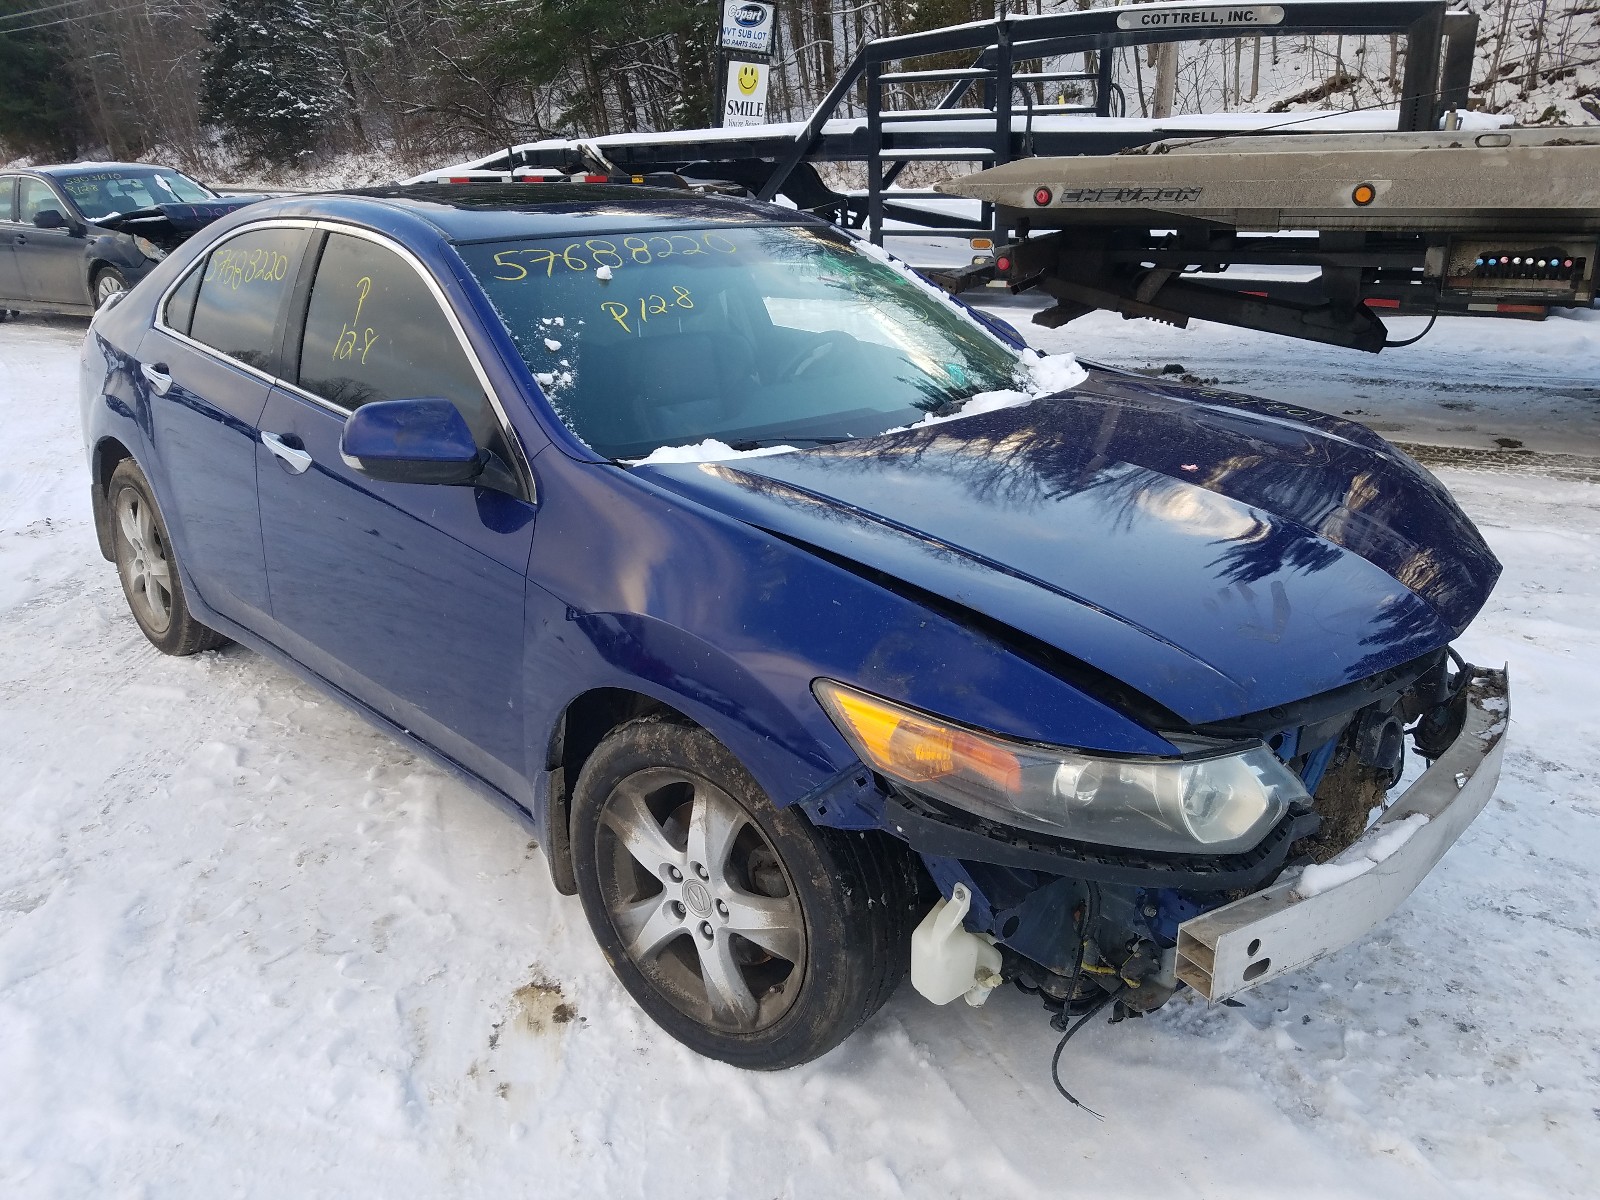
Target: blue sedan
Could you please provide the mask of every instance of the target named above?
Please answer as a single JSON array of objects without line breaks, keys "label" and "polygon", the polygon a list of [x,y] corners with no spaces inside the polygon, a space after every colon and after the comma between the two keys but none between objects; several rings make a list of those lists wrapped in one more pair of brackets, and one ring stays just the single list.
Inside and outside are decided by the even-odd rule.
[{"label": "blue sedan", "polygon": [[[287,665],[482,790],[532,815],[557,888],[575,895],[617,976],[653,1020],[696,1051],[752,1069],[791,1066],[826,1052],[872,1015],[906,975],[928,1000],[982,1002],[1003,981],[1038,995],[1060,1020],[1108,1005],[1149,1012],[1185,986],[1219,1000],[1347,945],[1398,905],[1485,804],[1496,777],[1507,703],[1502,675],[1470,667],[1450,647],[1490,595],[1500,565],[1434,478],[1359,424],[1283,405],[1039,357],[1007,326],[944,297],[871,248],[793,210],[630,187],[426,185],[271,201],[226,216],[180,246],[92,324],[84,347],[82,412],[99,540],[149,641],[178,656],[238,642]],[[1409,745],[1432,766],[1399,789]]]}]

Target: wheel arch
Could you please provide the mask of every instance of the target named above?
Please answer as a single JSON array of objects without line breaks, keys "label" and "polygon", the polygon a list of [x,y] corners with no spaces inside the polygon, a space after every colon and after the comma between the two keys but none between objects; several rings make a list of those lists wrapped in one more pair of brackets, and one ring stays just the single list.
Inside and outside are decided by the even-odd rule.
[{"label": "wheel arch", "polygon": [[108,495],[111,477],[121,462],[134,457],[130,449],[114,436],[107,435],[101,437],[94,445],[91,464],[93,485],[91,491],[93,518],[98,545],[103,557],[108,561],[115,561]]},{"label": "wheel arch", "polygon": [[545,748],[546,792],[543,819],[549,869],[558,892],[567,895],[576,894],[577,886],[572,863],[570,831],[571,799],[580,772],[597,747],[611,731],[633,719],[655,713],[668,715],[690,725],[704,727],[679,709],[654,696],[621,686],[598,686],[571,698],[556,719]]},{"label": "wheel arch", "polygon": [[85,287],[91,309],[96,307],[96,289],[99,277],[106,270],[116,270],[126,282],[125,268],[101,254],[97,254],[89,258],[85,280]]}]

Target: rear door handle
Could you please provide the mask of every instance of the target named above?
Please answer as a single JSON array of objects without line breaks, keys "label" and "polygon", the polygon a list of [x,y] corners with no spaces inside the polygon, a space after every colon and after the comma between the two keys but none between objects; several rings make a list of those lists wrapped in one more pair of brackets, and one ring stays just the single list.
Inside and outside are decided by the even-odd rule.
[{"label": "rear door handle", "polygon": [[141,371],[155,392],[159,395],[165,395],[171,387],[173,380],[165,363],[149,364],[141,363]]},{"label": "rear door handle", "polygon": [[304,473],[313,463],[312,455],[307,451],[290,446],[280,435],[268,432],[261,432],[261,440],[268,450],[285,464],[296,474]]}]

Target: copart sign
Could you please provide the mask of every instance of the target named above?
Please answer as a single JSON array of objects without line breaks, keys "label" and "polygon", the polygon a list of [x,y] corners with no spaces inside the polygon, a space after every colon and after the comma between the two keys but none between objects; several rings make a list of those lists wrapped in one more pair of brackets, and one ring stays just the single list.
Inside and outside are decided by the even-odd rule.
[{"label": "copart sign", "polygon": [[719,44],[724,49],[765,54],[771,54],[774,6],[752,0],[725,0]]},{"label": "copart sign", "polygon": [[1135,7],[1118,14],[1117,25],[1120,30],[1148,30],[1211,26],[1220,27],[1241,27],[1278,25],[1284,20],[1284,9],[1278,6],[1249,6],[1193,8],[1157,8],[1152,6],[1148,11]]}]

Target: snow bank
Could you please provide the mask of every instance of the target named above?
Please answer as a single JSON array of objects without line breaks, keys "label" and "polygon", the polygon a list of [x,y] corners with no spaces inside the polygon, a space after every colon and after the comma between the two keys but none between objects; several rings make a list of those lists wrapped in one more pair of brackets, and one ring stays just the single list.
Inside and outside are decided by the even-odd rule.
[{"label": "snow bank", "polygon": [[1294,886],[1293,894],[1301,899],[1307,899],[1342,885],[1364,874],[1399,851],[1430,820],[1426,814],[1414,813],[1401,820],[1375,826],[1349,848],[1327,862],[1307,867]]},{"label": "snow bank", "polygon": [[[1056,1033],[1036,998],[1004,988],[982,1010],[932,1007],[906,986],[838,1050],[795,1070],[755,1075],[693,1056],[650,1023],[610,974],[575,899],[556,894],[532,830],[277,665],[237,646],[181,660],[155,654],[138,632],[93,535],[75,399],[84,322],[0,322],[0,407],[11,423],[0,449],[0,996],[0,1192],[9,1200],[99,1197],[599,1196],[624,1200],[682,1192],[817,1200],[1061,1195],[1068,1177],[1085,1193],[1140,1192],[1249,1200],[1554,1200],[1595,1195],[1600,971],[1600,749],[1587,696],[1600,659],[1600,507],[1595,486],[1526,475],[1440,470],[1506,569],[1460,649],[1473,662],[1515,661],[1520,737],[1509,744],[1497,797],[1400,910],[1360,944],[1264,985],[1231,1009],[1185,994],[1145,1020],[1085,1025],[1062,1060],[1068,1085],[1107,1115],[1094,1123],[1059,1099],[1048,1079]],[[1507,389],[1468,393],[1483,424],[1525,407],[1556,437],[1599,439],[1592,364],[1544,351],[1572,323],[1439,318],[1475,356],[1452,362],[1424,343],[1386,361],[1381,390],[1369,358],[1196,322],[1188,332],[1108,316],[1071,335],[1117,366],[1180,361],[1330,409],[1398,403],[1397,378],[1510,380]],[[766,581],[716,575],[714,587],[759,589]],[[1200,360],[1198,346],[1231,357],[1226,369]]]}]

